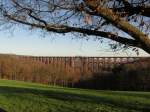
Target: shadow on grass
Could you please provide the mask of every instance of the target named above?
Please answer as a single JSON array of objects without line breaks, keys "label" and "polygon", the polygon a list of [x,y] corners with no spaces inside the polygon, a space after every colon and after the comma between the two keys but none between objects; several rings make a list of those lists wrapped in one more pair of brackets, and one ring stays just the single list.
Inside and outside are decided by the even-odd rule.
[{"label": "shadow on grass", "polygon": [[4,109],[0,108],[0,112],[6,112]]},{"label": "shadow on grass", "polygon": [[[38,89],[26,88],[12,87],[0,86],[0,94],[6,95],[10,94],[10,96],[14,94],[19,94],[23,93],[24,94],[28,94],[39,95],[48,98],[50,98],[63,101],[68,101],[75,102],[77,101],[83,103],[100,104],[104,104],[113,106],[127,109],[131,109],[140,111],[145,112],[150,112],[150,105],[142,104],[144,103],[139,104],[135,102],[135,103],[131,101],[133,103],[127,103],[123,101],[121,100],[123,99],[112,99],[111,97],[101,96],[94,96],[86,94],[81,93],[83,94],[72,93],[68,91],[70,90],[63,92],[65,91],[55,90],[42,90]],[[20,95],[17,97],[20,97],[26,99],[28,99],[20,96]],[[29,99],[32,100],[32,99],[33,98]]]}]

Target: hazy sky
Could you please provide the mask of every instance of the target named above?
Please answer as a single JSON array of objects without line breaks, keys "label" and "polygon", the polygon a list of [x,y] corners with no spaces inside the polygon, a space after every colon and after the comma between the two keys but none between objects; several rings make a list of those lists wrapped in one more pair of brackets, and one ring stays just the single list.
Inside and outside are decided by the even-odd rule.
[{"label": "hazy sky", "polygon": [[[100,42],[92,40],[87,41],[82,39],[72,39],[72,35],[68,34],[64,36],[60,35],[57,34],[57,35],[52,34],[46,35],[45,39],[42,35],[42,33],[27,31],[27,30],[20,28],[21,29],[18,28],[12,33],[8,31],[0,31],[0,53],[6,53],[24,55],[32,55],[39,56],[37,55],[44,56],[136,56],[134,52],[130,51],[130,50],[122,52],[110,52],[110,49],[108,52],[108,48],[106,48],[105,44],[100,44]],[[147,56],[147,54],[142,51],[140,52],[140,56]]]}]

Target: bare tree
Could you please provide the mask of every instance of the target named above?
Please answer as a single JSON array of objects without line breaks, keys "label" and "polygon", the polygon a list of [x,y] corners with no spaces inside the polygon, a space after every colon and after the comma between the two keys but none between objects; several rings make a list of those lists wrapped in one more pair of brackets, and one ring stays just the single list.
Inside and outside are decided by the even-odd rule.
[{"label": "bare tree", "polygon": [[[78,34],[84,38],[93,38],[95,35],[97,39],[106,38],[112,40],[111,43],[108,44],[115,50],[118,46],[120,47],[122,46],[126,48],[131,46],[136,48],[140,48],[144,50],[148,53],[150,53],[150,40],[149,36],[150,30],[150,0],[1,0],[0,4],[1,18],[1,22],[15,24],[21,24],[29,26],[32,29],[38,28],[50,32],[60,33],[62,34],[69,33]],[[112,41],[118,42],[116,44],[112,44]]]}]

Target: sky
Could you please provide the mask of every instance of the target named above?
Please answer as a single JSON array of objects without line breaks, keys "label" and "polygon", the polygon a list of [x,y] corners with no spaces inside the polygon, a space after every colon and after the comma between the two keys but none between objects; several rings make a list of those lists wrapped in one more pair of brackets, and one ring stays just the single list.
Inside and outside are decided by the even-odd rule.
[{"label": "sky", "polygon": [[[40,33],[36,31],[30,31],[26,29],[20,28],[14,28],[16,29],[12,32],[11,32],[8,30],[4,30],[0,31],[0,53],[5,54],[12,54],[23,55],[42,56],[101,56],[99,57],[108,56],[133,56],[137,56],[135,53],[130,50],[125,51],[113,52],[109,49],[107,48],[105,44],[100,44],[100,42],[92,40],[87,41],[84,39],[71,39],[74,37],[70,34],[68,34],[64,36],[63,35],[55,34],[48,34],[44,36],[43,37],[43,33]],[[141,50],[140,51],[140,55],[138,56],[149,56],[148,54]]]}]

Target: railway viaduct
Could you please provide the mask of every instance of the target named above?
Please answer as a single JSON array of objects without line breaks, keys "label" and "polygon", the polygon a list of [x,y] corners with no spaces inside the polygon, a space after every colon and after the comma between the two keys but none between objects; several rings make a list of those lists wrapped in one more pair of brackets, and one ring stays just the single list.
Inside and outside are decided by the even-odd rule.
[{"label": "railway viaduct", "polygon": [[132,63],[136,61],[138,61],[142,59],[148,59],[146,58],[150,59],[150,57],[46,57],[30,56],[18,56],[21,58],[27,60],[31,60],[39,62],[46,64],[50,64],[55,67],[62,66],[66,68],[68,71],[70,67],[71,68],[74,68],[72,69],[77,70],[81,72],[81,71],[83,72],[88,70],[92,72],[99,72],[101,70],[107,70],[113,68],[113,67],[121,64]]}]

